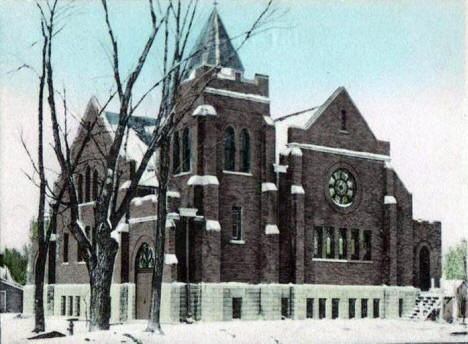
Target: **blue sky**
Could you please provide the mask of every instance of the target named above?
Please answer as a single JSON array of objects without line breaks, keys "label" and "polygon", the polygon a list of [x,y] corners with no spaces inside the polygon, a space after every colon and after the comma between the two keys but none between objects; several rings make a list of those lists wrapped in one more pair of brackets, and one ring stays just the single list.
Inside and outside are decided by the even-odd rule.
[{"label": "blue sky", "polygon": [[[393,164],[413,196],[415,217],[443,220],[444,248],[464,236],[468,236],[466,206],[468,193],[467,170],[467,119],[463,113],[465,51],[464,46],[465,10],[463,1],[400,1],[328,1],[279,1],[275,6],[288,12],[273,23],[271,30],[255,37],[242,48],[240,54],[248,78],[255,73],[268,74],[270,79],[271,111],[273,115],[291,112],[321,104],[338,86],[345,86],[378,138],[391,141]],[[25,239],[17,240],[16,233],[26,233],[28,220],[35,214],[35,190],[23,176],[21,170],[32,170],[18,144],[19,132],[23,131],[32,148],[36,144],[34,127],[37,84],[32,72],[7,73],[24,62],[39,67],[39,46],[30,46],[39,37],[38,14],[32,1],[5,1],[0,4],[0,143],[9,149],[0,151],[0,194],[1,238],[5,245],[19,245]],[[83,113],[88,99],[94,94],[103,100],[113,82],[108,55],[109,45],[99,1],[77,1],[64,29],[56,39],[55,66],[57,86],[66,85],[70,105],[77,116]],[[115,27],[121,50],[122,71],[128,71],[142,47],[149,28],[146,1],[111,1],[111,19]],[[235,1],[219,0],[218,10],[231,37],[246,31],[267,1]],[[159,52],[154,49],[137,90],[142,91],[159,73]],[[197,35],[212,8],[212,1],[202,1],[192,39]],[[155,93],[141,108],[140,115],[152,115],[159,99]],[[25,203],[24,194],[30,194],[29,201]]]}]

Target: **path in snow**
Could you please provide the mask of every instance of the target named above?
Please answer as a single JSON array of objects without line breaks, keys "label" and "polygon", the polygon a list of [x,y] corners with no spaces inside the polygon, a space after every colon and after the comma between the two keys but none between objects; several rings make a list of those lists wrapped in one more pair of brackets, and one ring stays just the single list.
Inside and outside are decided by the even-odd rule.
[{"label": "path in snow", "polygon": [[[168,344],[212,343],[221,344],[239,343],[294,344],[329,343],[389,343],[420,342],[468,342],[468,335],[454,336],[449,333],[456,331],[467,331],[467,327],[461,325],[441,324],[433,322],[420,322],[397,320],[365,319],[349,320],[295,320],[273,321],[240,321],[185,324],[167,325],[163,326],[164,336],[154,335],[144,332],[146,321],[135,321],[124,324],[111,326],[110,331],[106,331],[87,333],[84,320],[75,323],[75,335],[53,339],[29,341],[25,338],[33,336],[33,317],[23,318],[17,318],[12,314],[1,314],[1,344],[18,344],[22,343],[35,344],[79,344],[93,343],[106,344],[123,343],[132,344],[136,341],[125,334],[129,334],[143,344],[155,343]],[[46,318],[47,331],[55,330],[66,334],[68,324],[64,318]]]}]

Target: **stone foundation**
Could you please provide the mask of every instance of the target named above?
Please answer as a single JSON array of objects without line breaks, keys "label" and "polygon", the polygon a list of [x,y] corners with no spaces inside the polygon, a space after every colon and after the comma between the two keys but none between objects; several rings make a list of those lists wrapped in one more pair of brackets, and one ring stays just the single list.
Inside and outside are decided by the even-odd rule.
[{"label": "stone foundation", "polygon": [[[410,312],[414,307],[418,289],[410,287],[363,286],[261,284],[255,285],[240,283],[203,283],[190,285],[190,301],[187,305],[187,286],[183,283],[163,283],[162,290],[161,318],[163,323],[176,323],[189,317],[198,321],[228,321],[236,317],[243,320],[276,320],[284,318],[299,319],[314,318],[312,319],[329,318],[349,319],[350,315],[355,318],[372,317],[394,319]],[[58,285],[46,285],[44,289],[45,310],[47,315],[78,317],[82,319],[89,317],[89,284],[60,284]],[[124,284],[113,284],[111,290],[111,322],[124,322],[135,318],[135,286],[132,282]],[[23,309],[25,314],[33,314],[34,285],[29,285],[24,288],[24,302]],[[349,308],[354,304],[354,312]]]}]

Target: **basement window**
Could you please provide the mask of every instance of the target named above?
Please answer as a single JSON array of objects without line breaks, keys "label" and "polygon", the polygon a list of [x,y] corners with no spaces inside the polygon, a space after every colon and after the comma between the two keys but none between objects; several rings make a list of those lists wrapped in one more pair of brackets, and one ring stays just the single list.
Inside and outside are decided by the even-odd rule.
[{"label": "basement window", "polygon": [[368,317],[368,299],[362,299],[361,302],[361,318],[365,318]]},{"label": "basement window", "polygon": [[73,296],[69,296],[68,299],[68,306],[69,306],[68,310],[68,314],[69,316],[73,316]]},{"label": "basement window", "polygon": [[313,318],[314,303],[314,299],[312,298],[307,298],[306,303],[306,312],[307,318]]},{"label": "basement window", "polygon": [[350,298],[349,301],[349,319],[351,319],[355,318],[356,298]]},{"label": "basement window", "polygon": [[332,319],[337,319],[339,316],[339,305],[340,299],[336,298],[333,298],[332,301]]},{"label": "basement window", "polygon": [[289,298],[285,297],[284,297],[282,298],[281,299],[281,313],[282,319],[286,319],[290,317],[289,306]]},{"label": "basement window", "polygon": [[61,296],[61,315],[64,316],[66,315],[66,296]]},{"label": "basement window", "polygon": [[80,316],[80,305],[81,297],[79,296],[75,296],[75,316]]},{"label": "basement window", "polygon": [[379,318],[380,314],[380,300],[378,299],[374,299],[373,302],[373,318]]},{"label": "basement window", "polygon": [[240,297],[236,297],[232,298],[232,318],[235,319],[241,319],[242,309],[242,298]]},{"label": "basement window", "polygon": [[319,301],[319,319],[324,319],[326,316],[326,299],[324,298],[320,298]]},{"label": "basement window", "polygon": [[399,306],[398,304],[399,317],[401,318],[403,314],[403,298],[399,298]]}]

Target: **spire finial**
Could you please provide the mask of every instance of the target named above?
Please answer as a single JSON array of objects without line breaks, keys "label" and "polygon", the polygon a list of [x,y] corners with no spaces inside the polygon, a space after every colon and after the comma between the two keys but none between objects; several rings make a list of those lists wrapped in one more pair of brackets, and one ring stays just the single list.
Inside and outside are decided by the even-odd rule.
[{"label": "spire finial", "polygon": [[217,8],[218,2],[219,1],[215,0],[213,1],[213,5],[216,9]]}]

